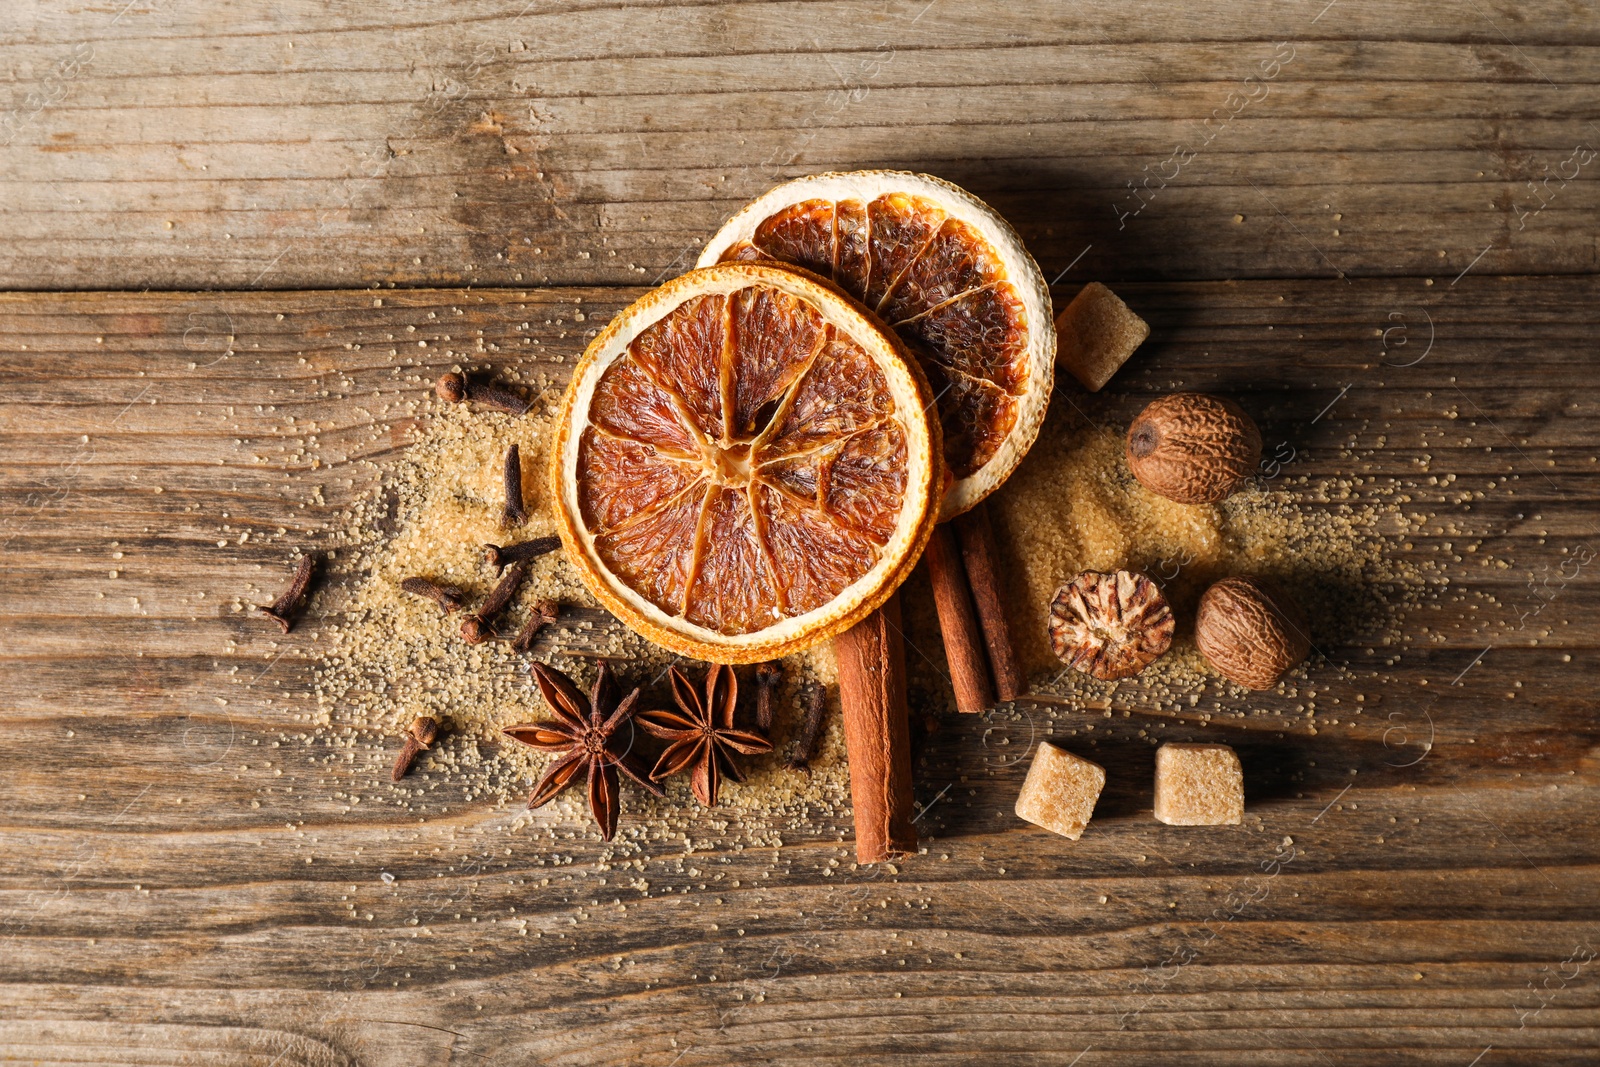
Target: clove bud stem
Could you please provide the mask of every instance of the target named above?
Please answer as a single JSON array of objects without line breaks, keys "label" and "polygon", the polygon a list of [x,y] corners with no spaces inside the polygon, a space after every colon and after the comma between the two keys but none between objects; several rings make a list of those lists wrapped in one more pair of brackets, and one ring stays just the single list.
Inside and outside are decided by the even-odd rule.
[{"label": "clove bud stem", "polygon": [[441,585],[426,577],[411,577],[403,580],[400,584],[403,591],[433,600],[447,616],[460,608],[463,602],[463,591],[457,587]]},{"label": "clove bud stem", "polygon": [[296,620],[297,609],[309,586],[315,567],[315,558],[307,554],[299,560],[296,572],[289,589],[274,602],[270,607],[260,606],[258,610],[277,621],[286,635],[291,631]]},{"label": "clove bud stem", "polygon": [[523,628],[513,640],[512,645],[515,650],[521,652],[529,651],[536,636],[544,627],[557,621],[560,605],[554,600],[546,599],[538,602],[534,607],[533,612]]},{"label": "clove bud stem", "polygon": [[460,372],[447,372],[436,381],[435,394],[442,400],[452,403],[472,402],[488,409],[502,411],[517,416],[525,414],[532,405],[516,393],[498,383],[477,381]]},{"label": "clove bud stem", "polygon": [[480,606],[477,611],[466,616],[461,626],[461,636],[468,644],[475,645],[483,643],[494,633],[493,618],[507,606],[525,577],[527,564],[519,562],[508,568]]},{"label": "clove bud stem", "polygon": [[527,521],[527,514],[523,503],[522,476],[519,445],[514,443],[509,446],[506,454],[504,466],[504,478],[505,500],[502,518],[502,526],[509,528],[523,524]]},{"label": "clove bud stem", "polygon": [[804,718],[799,737],[789,758],[786,762],[786,767],[791,770],[809,770],[809,763],[814,758],[827,708],[825,691],[821,685],[812,685],[805,688]]},{"label": "clove bud stem", "polygon": [[504,547],[492,544],[485,544],[485,562],[492,567],[503,567],[511,563],[528,561],[560,548],[560,538],[556,536],[544,536]]},{"label": "clove bud stem", "polygon": [[773,700],[776,688],[781,683],[783,675],[781,664],[777,661],[759,663],[755,670],[755,679],[757,690],[756,725],[761,732],[770,733],[773,721]]},{"label": "clove bud stem", "polygon": [[430,716],[417,716],[408,728],[403,746],[394,764],[392,771],[392,781],[397,782],[403,779],[410,770],[416,758],[422,751],[430,749],[439,732],[439,722]]}]

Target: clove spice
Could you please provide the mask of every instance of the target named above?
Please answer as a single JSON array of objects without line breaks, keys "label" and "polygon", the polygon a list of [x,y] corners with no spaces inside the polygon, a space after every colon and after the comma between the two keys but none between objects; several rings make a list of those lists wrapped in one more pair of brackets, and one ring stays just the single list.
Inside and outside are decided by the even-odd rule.
[{"label": "clove spice", "polygon": [[461,626],[461,636],[470,645],[481,644],[494,634],[493,619],[508,605],[526,575],[527,564],[519,562],[507,569],[485,599],[476,612],[466,616]]},{"label": "clove spice", "polygon": [[755,669],[755,680],[757,688],[756,726],[764,734],[770,734],[773,721],[773,702],[775,691],[782,680],[783,674],[781,665],[777,660],[759,663]]},{"label": "clove spice", "polygon": [[426,577],[411,577],[403,580],[400,584],[403,591],[433,600],[440,608],[443,614],[448,615],[459,609],[462,605],[464,597],[463,591],[457,587],[441,585]]},{"label": "clove spice", "polygon": [[413,764],[422,751],[430,749],[439,732],[439,722],[430,716],[417,716],[408,728],[403,746],[394,763],[391,777],[394,782],[400,782],[411,769]]},{"label": "clove spice", "polygon": [[786,763],[786,768],[792,770],[809,770],[809,763],[814,758],[827,708],[825,689],[818,684],[805,687],[802,727],[794,748]]},{"label": "clove spice", "polygon": [[468,401],[491,410],[503,411],[516,416],[525,414],[531,406],[529,402],[513,391],[497,383],[479,381],[459,372],[448,372],[438,379],[435,386],[436,395],[442,400],[451,403],[462,403]]},{"label": "clove spice", "polygon": [[288,590],[270,606],[258,606],[258,610],[277,621],[281,627],[284,634],[288,634],[292,629],[296,620],[297,610],[308,589],[315,567],[315,558],[309,555],[300,557],[295,575]]},{"label": "clove spice", "polygon": [[518,443],[513,443],[508,448],[505,459],[504,474],[505,501],[502,518],[502,526],[509,528],[523,524],[528,520],[523,501],[522,473],[520,459],[520,449]]},{"label": "clove spice", "polygon": [[560,538],[556,536],[544,536],[508,546],[489,544],[483,545],[485,562],[490,566],[500,568],[512,563],[529,561],[560,548]]},{"label": "clove spice", "polygon": [[513,640],[512,645],[517,652],[528,652],[537,634],[546,626],[556,622],[559,614],[559,603],[550,599],[544,599],[535,604],[531,615],[522,629]]}]

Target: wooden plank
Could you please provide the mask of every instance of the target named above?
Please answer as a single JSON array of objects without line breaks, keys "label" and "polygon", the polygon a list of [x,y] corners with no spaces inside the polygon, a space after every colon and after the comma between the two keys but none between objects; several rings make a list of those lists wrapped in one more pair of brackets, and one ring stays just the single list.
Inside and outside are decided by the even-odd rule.
[{"label": "wooden plank", "polygon": [[[1311,672],[1324,692],[1309,721],[1280,693],[1169,708],[1135,685],[1098,704],[1043,700],[964,720],[949,711],[936,636],[910,632],[924,852],[895,867],[852,870],[849,818],[827,811],[682,810],[671,832],[603,849],[579,816],[484,802],[449,773],[425,769],[402,794],[385,783],[393,743],[314,727],[319,615],[336,612],[359,576],[336,559],[310,619],[287,638],[243,610],[276,594],[291,549],[331,545],[350,505],[379,488],[432,419],[427,383],[454,363],[489,365],[535,389],[559,390],[585,339],[638,289],[0,295],[0,723],[0,838],[9,861],[0,876],[0,1047],[44,1061],[121,1062],[140,1056],[212,1063],[544,1063],[861,1062],[1140,1063],[1176,1055],[1197,1063],[1585,1063],[1600,1040],[1594,690],[1600,618],[1588,568],[1541,602],[1526,584],[1575,545],[1594,544],[1599,409],[1585,389],[1599,284],[1594,279],[1462,278],[1120,285],[1154,335],[1102,397],[1064,391],[1051,418],[1089,417],[1115,433],[1150,395],[1179,387],[1238,395],[1297,456],[1285,475],[1307,511],[1404,499],[1384,521],[1395,552],[1433,561],[1436,584],[1396,645],[1353,634]],[[1250,770],[1250,815],[1240,828],[1176,830],[1149,817],[1152,739],[1228,739]],[[1092,756],[1113,772],[1089,834],[1070,844],[1025,827],[1009,812],[1032,744],[1047,736]]]},{"label": "wooden plank", "polygon": [[66,11],[25,1],[0,52],[9,96],[0,98],[0,285],[19,289],[344,287],[368,285],[643,284],[682,268],[727,215],[774,183],[810,171],[878,166],[925,169],[971,186],[1013,220],[1051,277],[1074,265],[1079,279],[1455,274],[1473,263],[1497,273],[1594,271],[1596,188],[1578,145],[1594,148],[1596,12],[1543,1],[1507,17],[1487,9],[1437,14],[1383,6],[1238,3],[1199,15],[1148,1],[1099,11],[1032,0],[977,19],[957,3],[902,0],[875,5],[809,0],[753,5],[574,4],[548,10],[487,0],[417,3],[394,25],[351,5],[261,3],[231,6],[226,17],[173,0]]}]

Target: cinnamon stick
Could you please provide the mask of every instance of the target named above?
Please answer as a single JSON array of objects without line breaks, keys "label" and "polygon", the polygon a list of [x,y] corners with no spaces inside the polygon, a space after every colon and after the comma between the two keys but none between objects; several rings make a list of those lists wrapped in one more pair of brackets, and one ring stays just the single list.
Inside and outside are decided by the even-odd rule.
[{"label": "cinnamon stick", "polygon": [[981,503],[953,521],[977,617],[983,634],[997,695],[1001,702],[1018,699],[1027,691],[1026,678],[1017,658],[1002,600],[998,555],[995,546],[991,522],[986,503]]},{"label": "cinnamon stick", "polygon": [[854,808],[858,862],[877,863],[916,851],[918,838],[912,820],[912,785],[904,654],[899,598],[895,593],[883,606],[834,640]]},{"label": "cinnamon stick", "polygon": [[947,523],[935,527],[924,556],[931,581],[957,707],[961,713],[982,713],[994,703],[994,690],[991,682],[985,641],[968,587],[968,579],[956,538]]}]

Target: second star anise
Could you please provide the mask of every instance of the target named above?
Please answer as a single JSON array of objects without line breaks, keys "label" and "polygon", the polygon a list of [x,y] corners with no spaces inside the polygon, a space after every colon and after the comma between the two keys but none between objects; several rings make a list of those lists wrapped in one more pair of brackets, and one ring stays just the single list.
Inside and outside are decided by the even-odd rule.
[{"label": "second star anise", "polygon": [[637,688],[621,700],[606,664],[602,660],[591,695],[587,699],[568,676],[557,670],[535,663],[532,668],[543,698],[557,717],[555,721],[516,724],[503,729],[503,733],[521,743],[542,751],[563,753],[549,767],[529,797],[529,808],[541,807],[563,791],[583,770],[587,774],[589,807],[606,841],[613,839],[620,808],[619,770],[655,795],[664,796],[664,790],[649,779],[637,757],[618,744],[617,730],[636,712],[639,695]]},{"label": "second star anise", "polygon": [[650,710],[638,715],[638,724],[652,735],[670,742],[651,773],[653,781],[688,771],[693,792],[702,805],[715,807],[723,777],[743,782],[743,775],[732,758],[734,752],[750,755],[771,751],[771,742],[759,734],[734,728],[738,681],[731,667],[714,664],[707,673],[704,698],[675,666],[670,671],[673,696],[679,710]]}]

